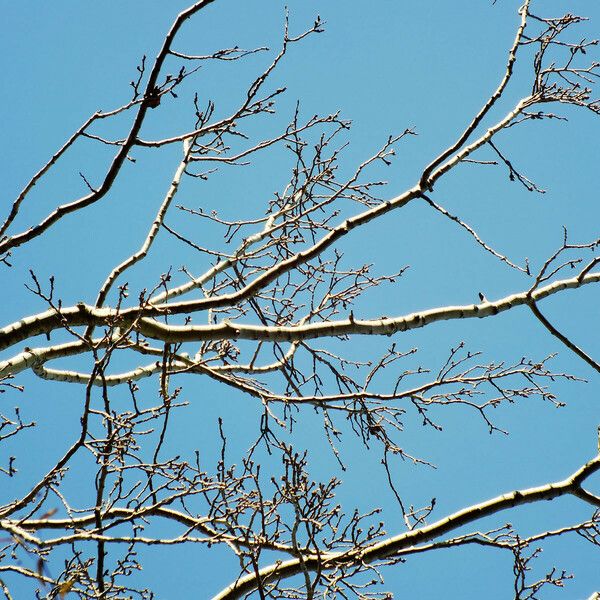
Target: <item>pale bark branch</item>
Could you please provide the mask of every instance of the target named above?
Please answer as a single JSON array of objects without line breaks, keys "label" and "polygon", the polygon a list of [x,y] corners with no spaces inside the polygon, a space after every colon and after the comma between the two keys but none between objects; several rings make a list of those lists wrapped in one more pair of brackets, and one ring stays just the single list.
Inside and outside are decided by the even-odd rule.
[{"label": "pale bark branch", "polygon": [[[182,326],[171,326],[163,324],[149,317],[172,312],[157,306],[129,308],[120,311],[106,308],[99,309],[82,303],[76,306],[61,309],[59,314],[53,309],[23,319],[0,329],[0,350],[5,349],[23,340],[61,328],[66,324],[72,327],[88,325],[102,326],[115,321],[124,324],[136,323],[135,329],[145,336],[167,342],[181,342],[232,339],[242,339],[262,341],[284,341],[293,342],[324,337],[351,335],[389,335],[426,326],[439,321],[469,318],[482,318],[496,315],[516,307],[528,304],[531,299],[536,302],[568,289],[574,289],[600,281],[600,272],[589,272],[584,278],[576,277],[556,281],[538,288],[531,295],[528,291],[509,295],[497,301],[486,301],[477,304],[441,307],[417,312],[404,316],[368,320],[350,319],[312,323],[295,327],[247,325],[225,321],[216,325]],[[218,298],[215,302],[210,298],[198,303],[206,309],[219,305]],[[180,314],[179,307],[171,313]],[[6,373],[10,365],[5,364]]]},{"label": "pale bark branch", "polygon": [[[277,562],[261,569],[258,575],[251,573],[242,577],[213,597],[213,600],[236,600],[256,589],[258,576],[264,582],[273,579],[288,578],[301,573],[303,569],[314,570],[318,568],[325,570],[334,568],[340,564],[368,563],[388,558],[448,533],[466,525],[504,510],[536,502],[552,500],[565,495],[580,496],[582,482],[600,469],[600,455],[587,463],[565,480],[536,487],[510,492],[461,510],[433,523],[370,545],[357,553],[347,552],[324,553],[317,557],[303,556],[302,560],[298,559]],[[600,507],[600,499],[585,492],[584,499]]]},{"label": "pale bark branch", "polygon": [[[435,169],[454,154],[461,148],[502,95],[512,76],[517,55],[517,51],[522,41],[527,22],[530,0],[526,0],[520,10],[521,21],[509,54],[507,65],[503,78],[495,91],[489,98],[455,143],[443,152],[425,168],[421,177],[420,185],[423,190],[431,189],[436,180],[450,167],[448,165],[434,172]],[[518,115],[524,107],[517,106],[514,116]],[[458,153],[453,160],[454,164],[460,160]],[[470,152],[462,153],[462,161],[466,158]],[[491,139],[493,134],[489,134],[486,139]]]},{"label": "pale bark branch", "polygon": [[557,329],[552,324],[541,312],[533,300],[529,304],[530,309],[536,317],[552,335],[558,339],[568,348],[590,365],[595,370],[600,373],[600,364],[592,358]]}]

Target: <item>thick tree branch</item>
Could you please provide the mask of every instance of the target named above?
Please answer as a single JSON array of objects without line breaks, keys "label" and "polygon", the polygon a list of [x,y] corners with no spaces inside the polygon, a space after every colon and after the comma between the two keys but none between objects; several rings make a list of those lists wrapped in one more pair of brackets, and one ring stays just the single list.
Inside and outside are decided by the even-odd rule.
[{"label": "thick tree branch", "polygon": [[[600,272],[590,272],[584,278],[576,277],[557,281],[538,288],[531,295],[528,291],[510,295],[494,302],[486,301],[477,304],[441,307],[417,312],[404,316],[368,320],[350,319],[312,323],[300,326],[278,327],[247,325],[225,321],[217,325],[187,326],[171,326],[163,324],[149,317],[171,312],[155,306],[117,311],[113,309],[98,309],[82,303],[76,306],[62,309],[58,312],[53,309],[23,319],[0,329],[0,350],[7,349],[20,341],[67,326],[74,327],[88,325],[103,326],[117,321],[121,324],[129,325],[135,322],[135,329],[147,337],[171,343],[208,340],[241,339],[267,341],[284,341],[293,342],[324,337],[351,335],[389,335],[426,326],[432,323],[447,320],[490,317],[527,303],[532,299],[536,302],[568,289],[574,289],[600,281]],[[0,365],[0,373],[10,371],[9,360]],[[212,308],[217,302],[208,299],[203,302],[205,308]],[[172,313],[180,313],[179,308]]]},{"label": "thick tree branch", "polygon": [[461,510],[431,524],[371,545],[356,552],[338,552],[309,557],[305,555],[302,560],[296,559],[278,562],[261,569],[258,574],[251,573],[242,577],[213,597],[213,600],[235,600],[256,589],[258,578],[264,583],[272,579],[288,578],[301,573],[303,569],[313,570],[318,569],[326,570],[335,568],[341,564],[350,566],[357,563],[369,563],[389,558],[446,534],[463,526],[501,511],[531,503],[552,500],[568,494],[577,496],[600,508],[600,499],[588,493],[582,494],[581,485],[585,479],[600,470],[600,455],[587,463],[565,480],[536,487],[510,492]]}]

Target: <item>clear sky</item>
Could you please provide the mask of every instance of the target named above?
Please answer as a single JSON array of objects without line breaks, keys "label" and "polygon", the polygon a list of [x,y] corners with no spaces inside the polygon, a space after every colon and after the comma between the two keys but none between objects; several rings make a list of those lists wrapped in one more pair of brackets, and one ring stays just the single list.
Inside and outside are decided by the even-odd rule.
[{"label": "clear sky", "polygon": [[[288,120],[298,99],[304,116],[339,111],[353,123],[343,164],[348,173],[392,136],[412,126],[418,135],[399,142],[392,166],[371,172],[389,182],[385,196],[393,197],[416,183],[423,167],[456,138],[500,81],[518,22],[515,0],[432,0],[428,2],[335,0],[245,1],[218,0],[186,25],[175,48],[200,55],[227,46],[278,48],[287,3],[292,32],[306,28],[318,13],[326,23],[325,32],[293,47],[271,85],[289,87],[274,120],[249,125],[247,132],[257,137]],[[588,384],[556,380],[551,389],[567,407],[558,409],[535,398],[498,409],[493,418],[510,435],[490,434],[474,412],[458,408],[438,412],[444,431],[426,430],[412,414],[402,438],[402,448],[435,464],[436,469],[399,462],[393,473],[408,502],[420,506],[437,497],[437,517],[504,492],[564,478],[595,454],[600,416],[599,375],[557,342],[522,308],[492,319],[441,323],[394,339],[403,348],[419,347],[417,363],[435,369],[451,347],[463,340],[488,361],[538,360],[557,352],[551,369],[589,380]],[[30,177],[96,109],[109,110],[127,102],[141,55],[155,56],[176,14],[191,3],[182,1],[132,0],[126,2],[58,0],[50,2],[3,2],[0,42],[3,81],[0,168],[3,213]],[[502,134],[497,142],[513,163],[547,192],[532,194],[508,178],[503,166],[465,165],[439,183],[431,197],[470,223],[486,241],[520,264],[528,257],[534,271],[561,243],[565,225],[573,242],[584,243],[599,237],[600,118],[588,112],[552,107],[570,120],[533,122]],[[162,151],[135,151],[137,162],[126,166],[111,193],[98,204],[60,222],[44,236],[13,252],[11,269],[1,268],[0,279],[7,292],[0,301],[2,325],[45,308],[24,286],[30,267],[42,280],[53,274],[64,305],[93,300],[110,269],[140,246],[182,152],[179,146]],[[437,306],[474,303],[480,290],[491,300],[529,288],[530,280],[483,252],[466,233],[421,204],[393,213],[339,244],[348,264],[374,263],[378,275],[411,266],[396,283],[362,298],[354,312],[362,318],[396,315]],[[508,598],[512,595],[511,559],[496,550],[469,548],[416,557],[384,571],[385,587],[401,598]],[[64,451],[70,431],[76,431],[83,390],[23,375],[19,381],[28,387],[21,411],[40,425],[22,434],[6,451],[19,457],[20,476],[0,483],[2,503],[25,490],[27,473],[40,473]],[[231,434],[230,461],[238,463],[258,425],[261,407],[205,380],[187,378],[183,389],[190,406],[175,424],[177,435],[168,451],[188,454],[201,447],[208,464],[215,455],[215,422],[220,415]],[[384,494],[385,476],[377,450],[366,452],[348,430],[340,449],[348,470],[342,473],[323,439],[314,435],[315,417],[307,411],[300,415],[293,443],[311,451],[310,473],[318,480],[335,475],[345,481],[340,500],[349,510],[381,504],[390,534],[403,530],[392,496]],[[225,169],[200,186],[185,186],[177,203],[217,211],[226,218],[263,214],[267,200],[287,183],[286,162],[276,154],[244,168]],[[189,130],[193,117],[191,98],[197,91],[202,103],[212,98],[220,115],[239,100],[246,84],[268,63],[271,55],[257,54],[239,63],[208,66],[181,86],[179,97],[152,113],[141,135],[151,138]],[[180,547],[149,551],[142,579],[162,598],[210,597],[235,578],[235,561],[231,556]],[[78,172],[97,183],[114,150],[82,141],[32,195],[12,231],[22,231],[54,207],[86,192]],[[589,286],[544,301],[543,311],[592,356],[600,357],[600,287]],[[547,546],[535,569],[541,577],[552,564],[575,574],[565,593],[548,589],[543,597],[586,598],[600,587],[600,553],[575,536]],[[570,524],[590,513],[589,506],[567,499],[499,515],[481,524],[480,530],[511,522],[526,534]],[[168,270],[186,264],[197,273],[203,268],[195,254],[161,237],[147,261],[127,278],[136,292]],[[572,12],[590,17],[576,35],[591,38],[600,33],[600,4],[593,1],[533,0],[543,15]],[[505,99],[485,124],[492,124],[531,88],[526,54]],[[359,339],[350,350],[364,359],[387,345],[390,340]],[[97,131],[117,138],[127,130],[126,118]],[[191,231],[198,225],[174,213],[172,222]],[[220,237],[202,230],[202,245],[221,244]],[[18,400],[0,396],[2,413]],[[81,498],[93,481],[80,482]]]}]

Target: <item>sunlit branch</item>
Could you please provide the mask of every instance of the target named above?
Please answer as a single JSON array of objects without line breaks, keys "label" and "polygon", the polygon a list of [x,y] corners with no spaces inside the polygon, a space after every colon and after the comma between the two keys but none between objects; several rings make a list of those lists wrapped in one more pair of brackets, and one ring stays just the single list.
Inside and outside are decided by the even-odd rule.
[{"label": "sunlit branch", "polygon": [[[253,573],[245,575],[213,597],[213,600],[233,600],[242,597],[249,592],[256,589],[258,577],[264,582],[275,578],[288,578],[300,573],[305,569],[331,569],[336,567],[338,563],[349,564],[364,562],[368,563],[388,558],[406,549],[431,540],[478,520],[504,510],[531,503],[550,500],[566,495],[582,496],[582,482],[600,469],[600,455],[591,460],[565,480],[532,488],[511,492],[472,506],[468,507],[431,524],[368,546],[355,554],[351,551],[322,554],[317,557],[304,556],[302,560],[297,559],[282,561],[261,569],[258,575]],[[600,507],[600,498],[586,495],[581,499]]]},{"label": "sunlit branch", "polygon": [[[172,343],[179,342],[231,339],[241,339],[261,341],[283,341],[292,342],[323,337],[350,335],[388,335],[423,327],[439,321],[493,316],[519,306],[526,305],[532,300],[537,302],[560,292],[600,281],[600,272],[589,272],[584,278],[576,277],[557,281],[536,289],[533,293],[523,292],[510,295],[496,301],[488,301],[469,305],[441,307],[413,313],[405,316],[370,320],[350,319],[312,323],[296,327],[268,327],[242,324],[225,321],[216,325],[180,326],[169,326],[143,315],[158,316],[164,312],[155,306],[117,311],[113,309],[99,309],[83,304],[62,309],[59,313],[52,310],[29,317],[0,329],[0,349],[5,349],[25,339],[63,327],[66,322],[72,327],[87,325],[101,326],[116,319],[125,324],[136,318],[136,330],[148,337]],[[199,302],[204,309],[219,307],[219,301],[211,298]],[[180,310],[174,310],[173,314],[178,314]]]}]

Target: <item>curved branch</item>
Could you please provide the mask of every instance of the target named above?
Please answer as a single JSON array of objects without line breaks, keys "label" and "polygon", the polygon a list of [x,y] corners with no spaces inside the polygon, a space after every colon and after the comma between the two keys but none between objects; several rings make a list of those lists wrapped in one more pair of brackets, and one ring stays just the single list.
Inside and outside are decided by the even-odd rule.
[{"label": "curved branch", "polygon": [[92,379],[91,374],[67,370],[63,370],[48,368],[41,364],[36,364],[32,366],[33,372],[41,379],[71,383],[86,384],[90,384],[99,387],[112,387],[140,380],[161,372],[164,368],[161,362],[157,361],[151,364],[140,366],[130,371],[112,375],[105,375],[102,379],[96,378]]}]

